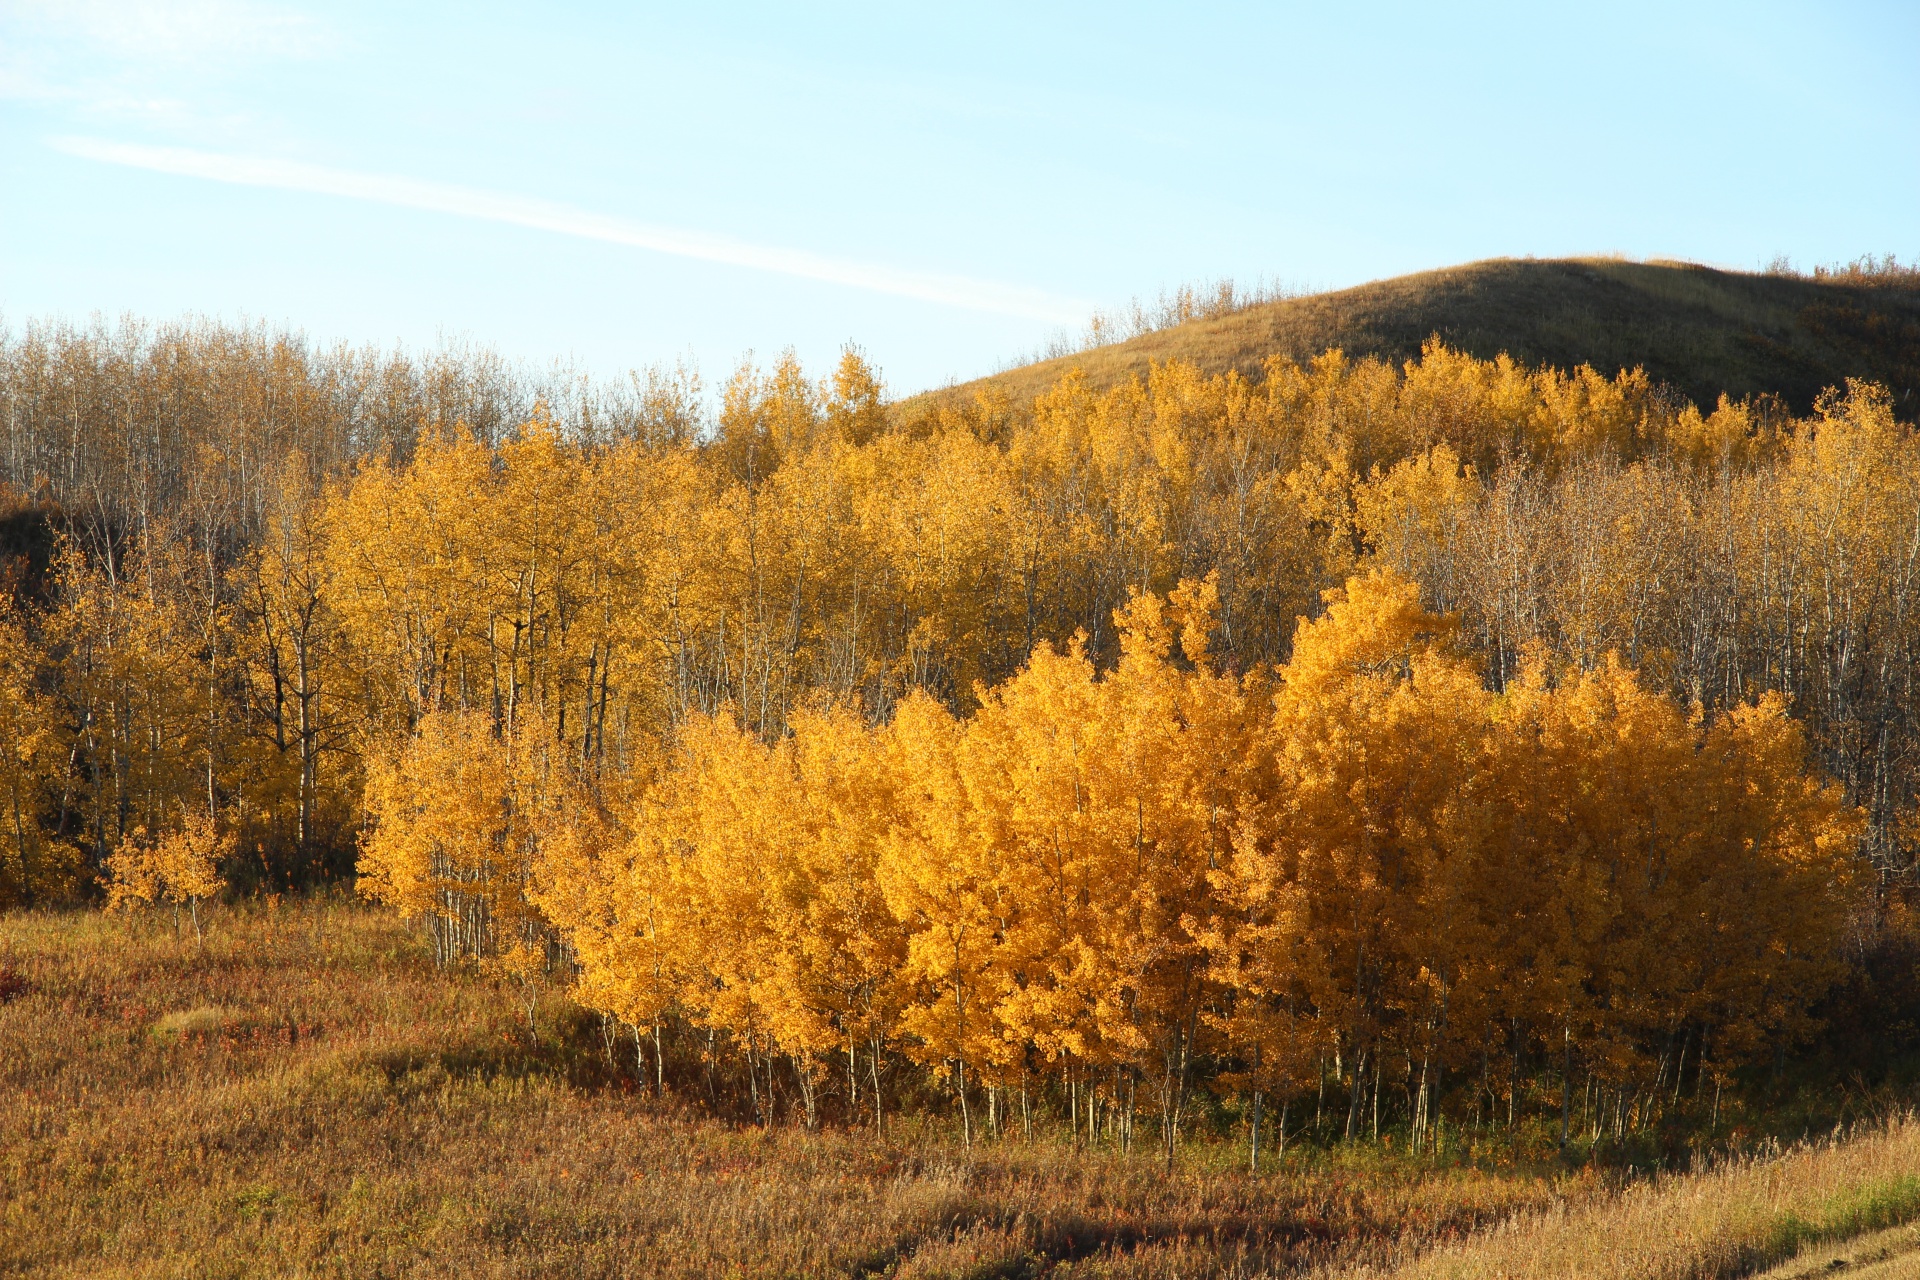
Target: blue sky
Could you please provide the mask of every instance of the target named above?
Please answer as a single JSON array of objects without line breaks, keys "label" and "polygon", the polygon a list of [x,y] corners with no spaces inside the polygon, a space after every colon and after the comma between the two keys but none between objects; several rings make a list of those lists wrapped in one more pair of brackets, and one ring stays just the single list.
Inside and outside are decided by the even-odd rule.
[{"label": "blue sky", "polygon": [[822,370],[846,341],[860,343],[899,393],[983,373],[1097,309],[1216,276],[1326,288],[1489,256],[1623,252],[1753,268],[1782,253],[1802,266],[1870,253],[1920,254],[1920,4],[1766,5],[755,5],[327,3],[291,0],[0,0],[0,315],[15,329],[32,317],[204,314],[296,326],[315,338],[425,347],[467,339],[538,364],[561,359],[604,374],[691,354],[712,383],[750,351],[765,361],[789,345]]}]

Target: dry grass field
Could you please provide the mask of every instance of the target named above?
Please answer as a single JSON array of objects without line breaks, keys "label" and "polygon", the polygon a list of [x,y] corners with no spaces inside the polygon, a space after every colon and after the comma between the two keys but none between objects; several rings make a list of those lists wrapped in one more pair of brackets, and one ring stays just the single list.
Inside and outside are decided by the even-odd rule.
[{"label": "dry grass field", "polygon": [[537,1044],[511,991],[433,971],[423,942],[390,915],[354,905],[216,910],[203,949],[159,912],[129,922],[91,912],[0,916],[0,957],[7,999],[0,1011],[0,1274],[60,1276],[1193,1276],[1265,1274],[1388,1256],[1408,1241],[1444,1238],[1553,1199],[1554,1184],[1517,1174],[1332,1166],[1247,1177],[1235,1148],[1197,1146],[1171,1177],[1151,1160],[1040,1142],[960,1149],[943,1133],[904,1125],[883,1144],[860,1132],[759,1131],[660,1109],[607,1072],[595,1031],[554,996],[540,1010]]},{"label": "dry grass field", "polygon": [[1788,1244],[1892,1225],[1920,1203],[1920,1134],[1907,1129],[1844,1148],[1613,1194],[1604,1178],[1507,1169],[1425,1168],[1372,1155],[1314,1156],[1253,1177],[1240,1168],[1244,1150],[1224,1140],[1191,1144],[1171,1175],[1146,1156],[1018,1140],[963,1149],[930,1122],[904,1122],[882,1142],[867,1133],[738,1127],[651,1101],[611,1069],[595,1027],[554,992],[540,1006],[536,1039],[514,994],[479,977],[437,974],[421,939],[389,914],[342,902],[213,910],[203,947],[164,914],[18,913],[0,917],[0,1274],[47,1276],[1088,1276],[1221,1277],[1388,1270],[1412,1259],[1407,1275],[1734,1275],[1789,1253]]}]

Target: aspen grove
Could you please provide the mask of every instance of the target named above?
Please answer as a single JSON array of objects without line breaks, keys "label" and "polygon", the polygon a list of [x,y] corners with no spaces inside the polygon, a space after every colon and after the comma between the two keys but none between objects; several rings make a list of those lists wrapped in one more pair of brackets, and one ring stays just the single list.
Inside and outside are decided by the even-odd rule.
[{"label": "aspen grove", "polygon": [[342,879],[421,923],[441,964],[482,966],[527,996],[562,985],[621,1042],[639,1084],[763,1122],[888,1126],[903,1107],[946,1114],[968,1142],[1063,1126],[1077,1138],[1166,1151],[1209,1109],[1232,1106],[1255,1144],[1402,1133],[1415,1148],[1523,1118],[1614,1133],[1715,1099],[1734,1073],[1820,1034],[1819,1001],[1906,922],[1920,784],[1920,444],[1883,387],[1853,382],[1798,416],[1776,401],[1686,405],[1636,372],[1534,370],[1429,346],[1418,361],[1274,360],[1257,382],[1172,363],[1106,391],[1072,374],[1030,405],[938,395],[892,404],[857,351],[816,384],[791,357],[730,379],[711,422],[690,372],[658,369],[625,387],[525,378],[476,354],[417,363],[241,329],[30,330],[0,342],[7,607],[0,624],[0,895],[18,905],[86,897],[183,903],[200,929],[205,897]]}]

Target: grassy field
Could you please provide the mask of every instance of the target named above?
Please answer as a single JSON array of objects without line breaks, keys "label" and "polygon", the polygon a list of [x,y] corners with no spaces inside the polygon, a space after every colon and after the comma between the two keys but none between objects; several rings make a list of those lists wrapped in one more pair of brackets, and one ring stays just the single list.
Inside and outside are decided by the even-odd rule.
[{"label": "grassy field", "polygon": [[1525,364],[1570,368],[1586,362],[1606,374],[1638,365],[1701,405],[1710,407],[1720,395],[1780,394],[1802,413],[1821,390],[1854,375],[1886,381],[1909,418],[1920,404],[1920,290],[1908,276],[1903,287],[1865,287],[1796,276],[1721,271],[1694,264],[1603,259],[1498,259],[1389,279],[1339,291],[1267,302],[1218,318],[1200,319],[1067,357],[1026,365],[955,388],[962,397],[991,382],[1023,405],[1076,366],[1099,388],[1146,372],[1150,362],[1183,359],[1212,374],[1232,369],[1253,377],[1275,353],[1304,362],[1331,348],[1398,361],[1413,357],[1431,335],[1484,360],[1506,353]]},{"label": "grassy field", "polygon": [[[1171,1175],[1147,1157],[1044,1141],[959,1146],[933,1122],[902,1122],[883,1142],[862,1131],[761,1130],[722,1123],[633,1091],[590,1020],[550,993],[530,1030],[515,994],[479,977],[435,973],[420,938],[389,915],[349,904],[213,910],[204,947],[158,912],[132,920],[86,912],[0,916],[0,1273],[54,1276],[1256,1276],[1414,1268],[1407,1275],[1731,1275],[1785,1255],[1789,1245],[1893,1225],[1920,1203],[1920,1135],[1907,1129],[1835,1150],[1615,1193],[1604,1176],[1507,1167],[1425,1167],[1366,1152],[1297,1155],[1281,1170],[1246,1174],[1243,1149],[1224,1140],[1194,1142]],[[1583,1249],[1611,1260],[1604,1269],[1564,1270],[1558,1261]],[[1602,1242],[1654,1241],[1604,1255]]]}]

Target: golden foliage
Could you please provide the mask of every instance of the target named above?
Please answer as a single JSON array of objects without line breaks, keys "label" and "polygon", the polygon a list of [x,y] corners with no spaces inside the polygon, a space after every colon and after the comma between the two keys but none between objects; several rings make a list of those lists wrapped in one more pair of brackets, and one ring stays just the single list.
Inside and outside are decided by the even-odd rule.
[{"label": "golden foliage", "polygon": [[656,1025],[670,1008],[730,1036],[750,1058],[787,1054],[804,1082],[837,1045],[856,1076],[860,1046],[891,1047],[939,1071],[961,1101],[1053,1072],[1067,1080],[1150,1083],[1171,1144],[1196,1057],[1228,1054],[1243,1086],[1284,1097],[1333,1071],[1350,1085],[1348,1130],[1358,1123],[1359,1087],[1391,1055],[1417,1069],[1416,1138],[1443,1079],[1517,1027],[1612,1082],[1668,1070],[1674,1035],[1695,1037],[1719,1074],[1779,1036],[1805,1031],[1805,1009],[1833,980],[1863,820],[1836,789],[1810,780],[1801,733],[1774,696],[1710,719],[1685,712],[1609,655],[1593,670],[1554,669],[1537,649],[1503,694],[1488,691],[1449,619],[1425,612],[1414,583],[1378,569],[1329,593],[1324,616],[1300,623],[1291,658],[1272,676],[1219,672],[1208,650],[1219,600],[1212,580],[1136,597],[1115,617],[1122,657],[1102,674],[1078,639],[1062,652],[1046,646],[964,718],[915,693],[877,726],[841,710],[800,711],[771,745],[741,727],[731,709],[688,721],[655,785],[626,812],[633,845],[595,876],[577,854],[551,899],[583,965],[579,997],[620,1017]]},{"label": "golden foliage", "polygon": [[219,894],[227,885],[218,868],[235,853],[236,841],[232,833],[221,831],[213,818],[197,810],[183,810],[176,825],[153,837],[143,828],[135,828],[106,863],[109,907],[125,908],[162,901],[190,909],[197,937],[200,930],[198,903]]}]

